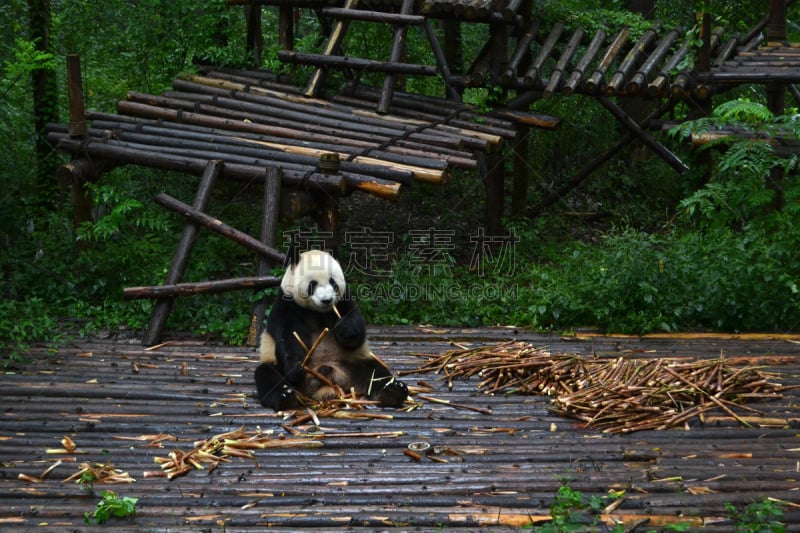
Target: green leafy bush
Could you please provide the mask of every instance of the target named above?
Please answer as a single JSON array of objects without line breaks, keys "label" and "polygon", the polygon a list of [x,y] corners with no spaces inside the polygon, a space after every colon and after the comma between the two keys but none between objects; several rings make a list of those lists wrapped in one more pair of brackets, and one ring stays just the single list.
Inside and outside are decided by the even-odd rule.
[{"label": "green leafy bush", "polygon": [[111,491],[103,491],[101,494],[102,498],[97,504],[96,509],[91,513],[85,512],[85,523],[89,525],[93,523],[100,524],[106,523],[111,517],[122,518],[135,515],[138,498],[132,497],[120,497]]}]

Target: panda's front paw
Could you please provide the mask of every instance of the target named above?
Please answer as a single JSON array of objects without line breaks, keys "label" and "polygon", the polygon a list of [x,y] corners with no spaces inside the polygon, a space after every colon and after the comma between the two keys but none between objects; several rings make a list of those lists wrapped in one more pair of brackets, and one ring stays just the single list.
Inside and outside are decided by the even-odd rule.
[{"label": "panda's front paw", "polygon": [[284,384],[276,396],[276,403],[274,407],[276,411],[290,409],[298,406],[298,401],[296,391],[291,387]]},{"label": "panda's front paw", "polygon": [[383,388],[379,394],[377,399],[381,406],[390,407],[399,407],[405,402],[409,392],[407,386],[402,382],[392,378]]},{"label": "panda's front paw", "polygon": [[340,345],[350,349],[354,349],[361,345],[364,341],[366,336],[366,332],[363,324],[358,321],[350,319],[349,317],[345,317],[334,324],[333,334],[336,340]]}]

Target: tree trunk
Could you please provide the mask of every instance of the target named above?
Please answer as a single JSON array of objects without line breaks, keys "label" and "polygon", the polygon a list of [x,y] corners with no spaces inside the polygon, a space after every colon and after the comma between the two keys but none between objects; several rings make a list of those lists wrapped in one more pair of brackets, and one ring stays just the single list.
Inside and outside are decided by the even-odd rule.
[{"label": "tree trunk", "polygon": [[[33,99],[33,106],[36,135],[36,188],[35,203],[40,210],[53,210],[57,204],[58,198],[56,174],[58,163],[55,152],[47,139],[46,124],[59,121],[57,87],[57,78],[53,71],[45,69],[32,71]],[[30,36],[36,43],[37,51],[50,52],[50,27],[51,21],[50,0],[28,0]]]}]

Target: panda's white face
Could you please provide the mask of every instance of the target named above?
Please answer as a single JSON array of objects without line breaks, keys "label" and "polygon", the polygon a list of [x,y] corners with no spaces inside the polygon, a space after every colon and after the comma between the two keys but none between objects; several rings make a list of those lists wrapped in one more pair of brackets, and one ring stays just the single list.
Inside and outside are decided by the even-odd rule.
[{"label": "panda's white face", "polygon": [[298,262],[287,270],[282,279],[281,286],[283,292],[294,299],[301,306],[319,312],[329,312],[341,298],[345,290],[345,281],[343,272],[340,265],[333,256],[326,252],[316,250],[312,250],[300,254]]}]

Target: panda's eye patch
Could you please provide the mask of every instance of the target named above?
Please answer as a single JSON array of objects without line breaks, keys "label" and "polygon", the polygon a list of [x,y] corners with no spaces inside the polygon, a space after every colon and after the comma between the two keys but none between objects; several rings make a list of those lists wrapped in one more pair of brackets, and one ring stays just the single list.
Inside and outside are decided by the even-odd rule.
[{"label": "panda's eye patch", "polygon": [[309,295],[314,293],[319,283],[315,280],[313,280],[309,283],[308,288],[308,293]]},{"label": "panda's eye patch", "polygon": [[338,293],[339,292],[339,288],[338,285],[333,278],[330,278],[329,281],[330,284],[334,291],[334,292]]}]

